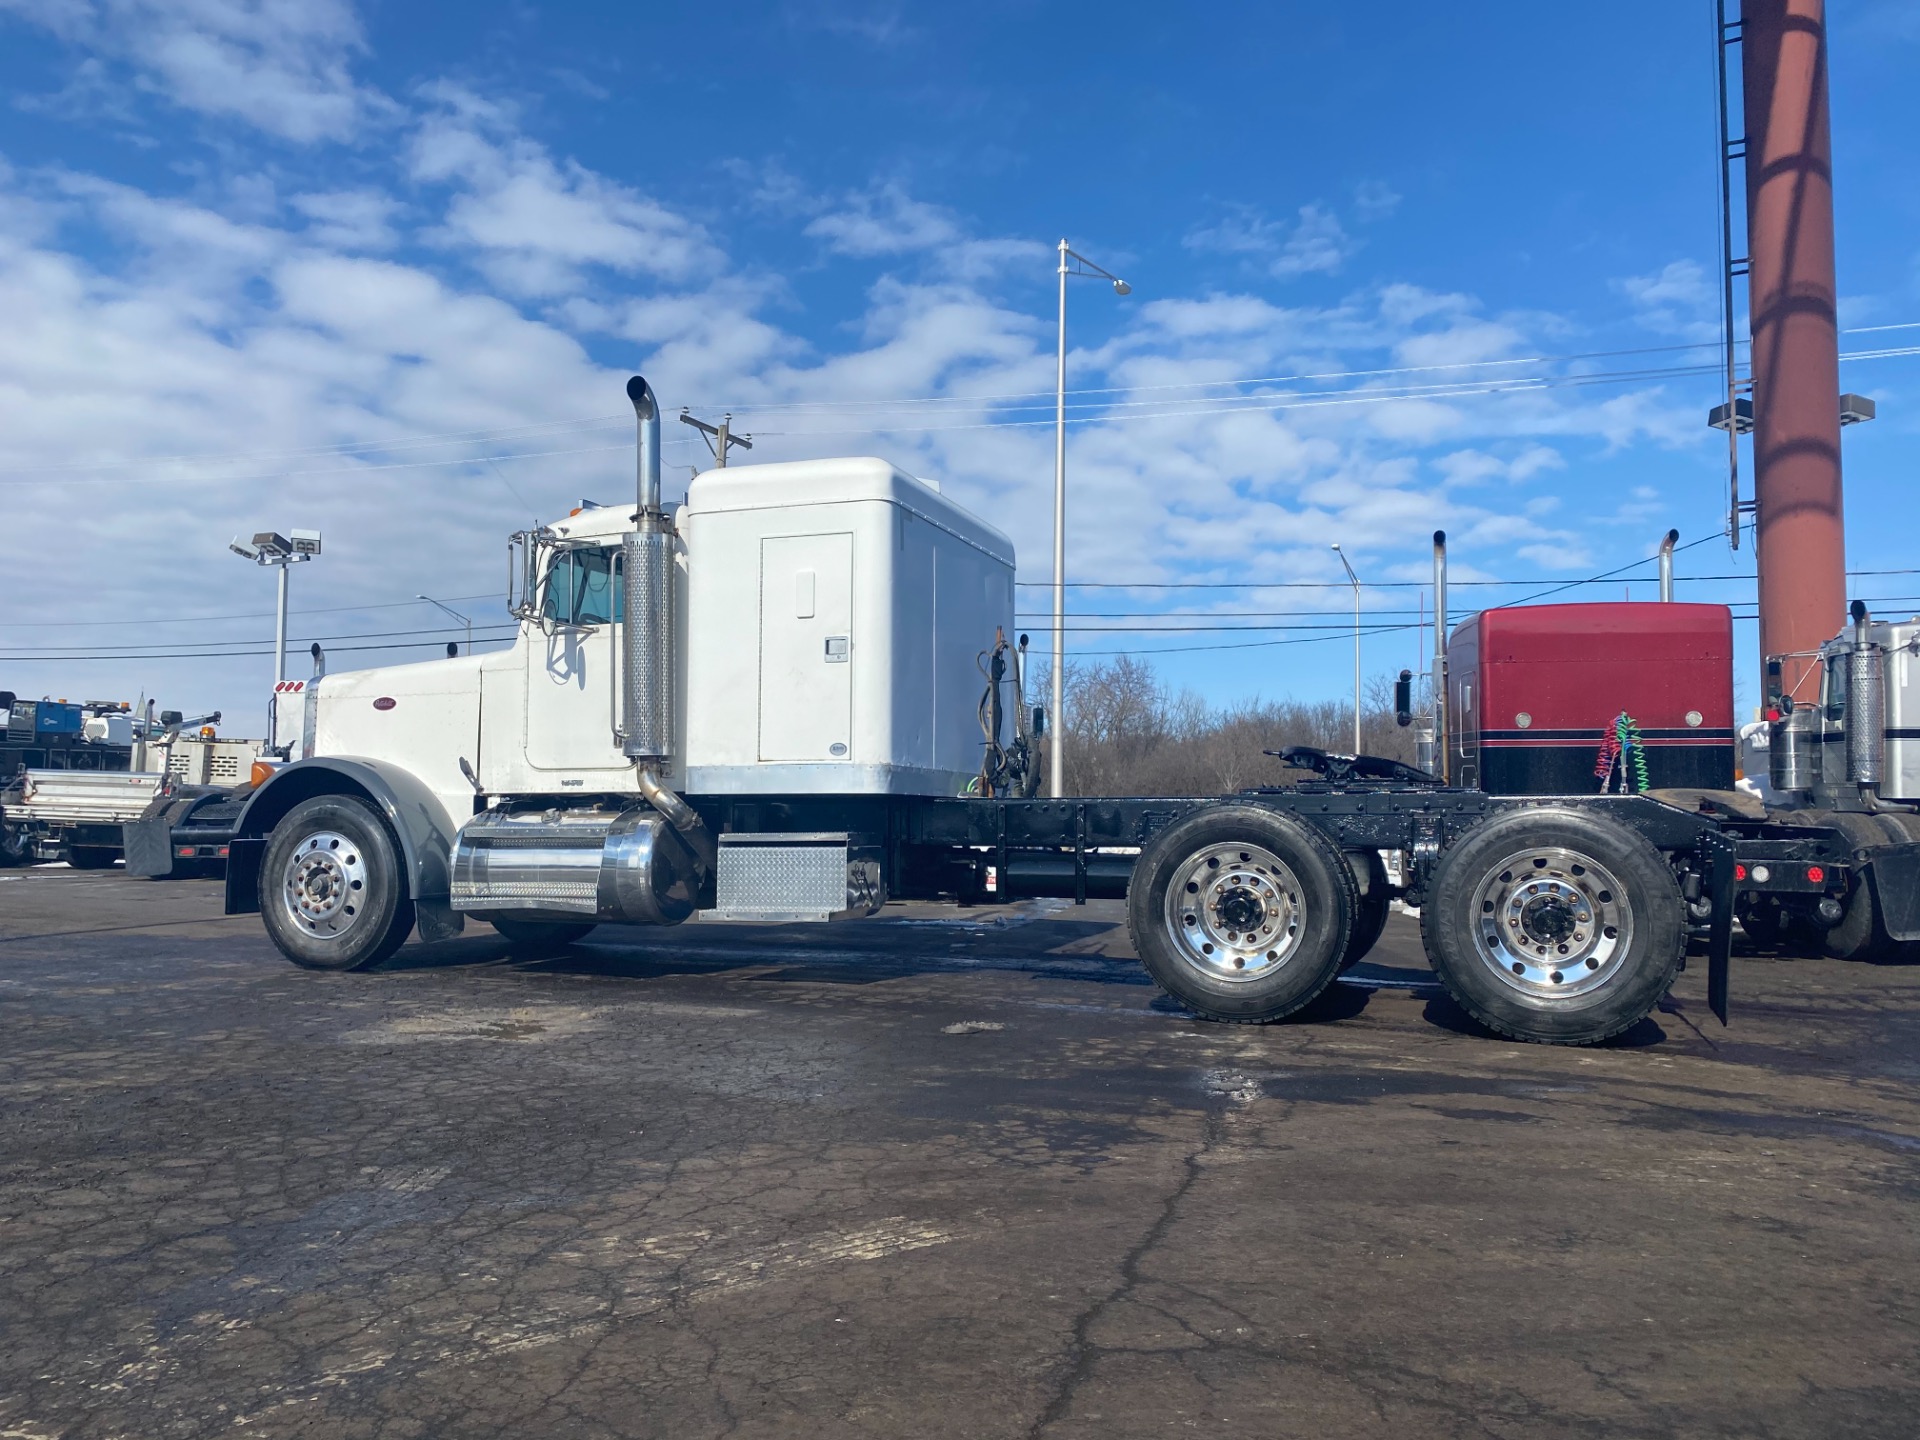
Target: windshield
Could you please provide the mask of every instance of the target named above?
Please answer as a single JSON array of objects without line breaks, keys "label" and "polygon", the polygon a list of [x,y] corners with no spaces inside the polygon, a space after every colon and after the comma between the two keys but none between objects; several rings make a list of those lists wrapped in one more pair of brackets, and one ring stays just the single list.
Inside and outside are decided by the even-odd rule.
[{"label": "windshield", "polygon": [[621,568],[618,549],[568,549],[559,551],[550,566],[541,609],[542,618],[561,624],[592,626],[618,622],[621,618]]}]

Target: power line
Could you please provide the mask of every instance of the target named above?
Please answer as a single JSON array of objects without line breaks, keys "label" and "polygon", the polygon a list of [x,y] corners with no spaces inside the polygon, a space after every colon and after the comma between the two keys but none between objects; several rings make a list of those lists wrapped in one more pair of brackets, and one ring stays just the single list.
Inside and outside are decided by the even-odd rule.
[{"label": "power line", "polygon": [[[454,627],[442,625],[429,628],[386,632],[346,632],[330,635],[288,637],[289,649],[307,646],[313,643],[345,640],[391,638],[425,635],[443,635],[460,632]],[[517,625],[483,624],[482,629],[506,633],[481,636],[487,640],[500,639],[517,632]],[[183,643],[177,642],[159,642],[153,645],[138,645],[111,647],[121,652],[130,651],[138,652],[159,651],[163,645]],[[238,639],[229,641],[204,641],[199,643],[227,647],[258,645],[257,639]],[[49,647],[25,648],[22,653],[37,655],[54,653]],[[240,654],[254,653],[249,650],[229,648],[205,653],[221,654],[225,653]],[[79,647],[88,652],[101,650],[108,647]]]},{"label": "power line", "polygon": [[[1068,588],[1136,590],[1159,589],[1283,589],[1289,588],[1350,590],[1349,581],[1322,581],[1250,582],[1066,582]],[[1466,587],[1551,585],[1560,583],[1552,577],[1515,579],[1448,580],[1449,590]],[[1689,583],[1756,579],[1752,573],[1694,576],[1676,575],[1677,582]],[[1431,588],[1428,581],[1370,581],[1364,584],[1364,589],[1410,588]],[[1850,570],[1845,573],[1851,577],[1920,574],[1920,568]],[[1017,587],[1051,589],[1052,581],[1016,582]],[[1572,585],[1600,583],[1609,576],[1566,582]],[[1654,564],[1655,557],[1634,564]],[[1704,542],[1695,541],[1679,550]]]},{"label": "power line", "polygon": [[[275,612],[246,612],[233,614],[166,617],[145,617],[138,619],[31,621],[0,621],[0,628],[29,628],[115,626],[208,623],[241,620],[274,618]],[[347,614],[391,608],[411,607],[424,603],[416,599],[345,606],[311,607],[291,610],[289,614]],[[451,601],[456,602],[496,598],[500,591],[492,591],[482,594],[447,597]]]},{"label": "power line", "polygon": [[[162,660],[212,658],[224,659],[270,656],[275,653],[271,645],[251,650],[112,654],[95,653],[62,655],[36,652],[21,654],[0,654],[0,661],[51,661],[74,662],[105,661],[131,661],[144,662]],[[369,645],[352,645],[329,647],[328,654],[412,649],[416,648],[441,649],[446,642],[441,640]]]},{"label": "power line", "polygon": [[[262,449],[100,461],[90,461],[0,469],[0,477],[39,473],[57,477],[70,472],[161,465],[212,465],[242,461],[266,461],[364,453],[390,453],[437,444],[482,444],[533,434],[625,424],[623,415],[593,415],[576,419],[550,420],[487,430],[454,430],[391,440],[361,440],[293,449]],[[1183,390],[1218,390],[1313,380],[1362,380],[1397,374],[1433,374],[1456,371],[1483,371],[1516,365],[1559,365],[1580,361],[1716,348],[1716,341],[1693,344],[1585,351],[1556,355],[1535,355],[1478,361],[1454,361],[1445,365],[1416,365],[1340,371],[1313,371],[1220,380],[1184,380],[1144,386],[1095,386],[1068,391],[1069,396],[1113,396],[1117,394],[1161,394]],[[904,396],[893,399],[840,399],[836,401],[768,401],[754,405],[735,405],[734,410],[757,415],[801,415],[805,413],[858,413],[861,407],[878,407],[882,410],[925,405],[995,405],[1020,399],[1048,399],[1050,392],[1010,392],[985,396]],[[510,459],[545,459],[559,455],[581,455],[610,447],[588,447],[559,451],[530,451],[516,455],[489,455],[412,463],[417,467],[449,467]],[[1584,376],[1588,380],[1619,380],[1717,371],[1716,364],[1623,371]],[[1842,354],[1844,360],[1887,359],[1920,353],[1920,348],[1893,348]],[[1860,334],[1920,328],[1917,323],[1860,325],[1840,334]],[[404,468],[395,467],[348,467],[344,470],[302,470],[297,474],[338,474],[361,468]],[[275,476],[225,476],[231,483]],[[806,430],[767,434],[850,434]],[[1561,382],[1578,382],[1583,376],[1558,376]],[[1210,404],[1210,397],[1199,396],[1187,403]],[[1497,394],[1491,390],[1470,390],[1462,394]],[[896,435],[909,431],[905,426],[892,426]],[[1236,397],[1220,396],[1212,401],[1225,401]],[[1116,409],[1117,405],[1107,402],[1103,409]],[[1142,405],[1155,401],[1128,401]],[[1526,383],[1520,388],[1539,388]]]}]

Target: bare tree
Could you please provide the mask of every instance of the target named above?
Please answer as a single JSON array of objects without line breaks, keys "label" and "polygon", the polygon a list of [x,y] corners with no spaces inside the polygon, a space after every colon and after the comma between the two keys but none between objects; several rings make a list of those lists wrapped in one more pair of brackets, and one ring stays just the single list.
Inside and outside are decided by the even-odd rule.
[{"label": "bare tree", "polygon": [[[1211,708],[1189,690],[1171,694],[1145,660],[1122,655],[1107,663],[1068,662],[1065,677],[1068,720],[1065,777],[1067,793],[1082,795],[1218,795],[1254,786],[1291,784],[1301,775],[1263,752],[1300,744],[1344,754],[1352,743],[1351,703],[1252,700],[1220,709]],[[1380,675],[1367,684],[1361,722],[1365,752],[1414,763],[1414,732],[1397,724],[1393,706],[1394,678]],[[1050,674],[1037,673],[1032,692],[1049,694]]]}]

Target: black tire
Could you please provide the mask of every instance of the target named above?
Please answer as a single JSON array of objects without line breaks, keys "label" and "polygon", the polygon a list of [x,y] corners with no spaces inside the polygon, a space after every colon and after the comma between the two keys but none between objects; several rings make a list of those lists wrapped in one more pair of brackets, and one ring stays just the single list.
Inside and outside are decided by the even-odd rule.
[{"label": "black tire", "polygon": [[110,846],[73,845],[68,847],[67,860],[70,867],[77,870],[97,870],[111,868],[120,857],[120,849]]},{"label": "black tire", "polygon": [[492,918],[488,921],[507,942],[510,950],[515,953],[538,953],[563,948],[582,940],[598,926],[593,922],[579,922],[537,921],[502,916]]},{"label": "black tire", "polygon": [[1422,934],[1430,961],[1450,995],[1481,1024],[1511,1038],[1540,1043],[1591,1044],[1624,1032],[1648,1015],[1666,994],[1683,958],[1687,935],[1684,901],[1672,870],[1653,844],[1610,817],[1577,808],[1514,810],[1484,822],[1442,855],[1421,914]]},{"label": "black tire", "polygon": [[1259,1023],[1281,1019],[1309,1004],[1337,977],[1352,930],[1358,888],[1344,857],[1320,832],[1291,817],[1249,804],[1207,808],[1170,827],[1147,846],[1135,867],[1128,894],[1128,923],[1134,946],[1147,970],[1165,991],[1199,1016],[1220,1021]]},{"label": "black tire", "polygon": [[1349,852],[1349,861],[1365,868],[1367,872],[1365,888],[1357,897],[1351,934],[1340,966],[1343,975],[1363,960],[1378,943],[1390,916],[1392,895],[1388,887],[1385,867],[1377,851]]},{"label": "black tire", "polygon": [[342,971],[361,969],[393,954],[411,933],[415,918],[397,843],[381,817],[365,802],[352,796],[326,795],[300,803],[275,826],[263,856],[259,890],[262,916],[270,938],[289,960],[305,969]]}]

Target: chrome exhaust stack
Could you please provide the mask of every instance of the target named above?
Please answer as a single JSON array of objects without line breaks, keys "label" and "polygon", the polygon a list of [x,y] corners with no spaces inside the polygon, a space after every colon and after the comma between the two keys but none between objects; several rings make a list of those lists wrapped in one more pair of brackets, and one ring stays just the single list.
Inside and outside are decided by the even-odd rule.
[{"label": "chrome exhaust stack", "polygon": [[1659,575],[1659,600],[1663,603],[1672,603],[1674,598],[1673,554],[1679,537],[1678,529],[1670,529],[1661,542],[1658,555]]},{"label": "chrome exhaust stack", "polygon": [[624,673],[621,737],[623,754],[637,764],[664,770],[670,761],[673,669],[672,634],[673,534],[661,504],[660,409],[653,391],[643,377],[635,375],[627,382],[627,394],[635,410],[637,430],[637,527],[623,538]]},{"label": "chrome exhaust stack", "polygon": [[675,661],[673,639],[674,532],[662,505],[660,406],[645,378],[634,374],[625,387],[636,416],[637,437],[636,528],[623,538],[624,671],[621,740],[623,754],[637,766],[637,783],[642,795],[690,851],[695,890],[715,874],[716,850],[713,838],[699,815],[664,782],[663,775],[671,769]]},{"label": "chrome exhaust stack", "polygon": [[1433,558],[1435,621],[1435,636],[1432,663],[1434,746],[1438,775],[1444,783],[1450,779],[1447,714],[1447,654],[1448,632],[1447,571],[1446,535],[1443,529],[1433,532]]},{"label": "chrome exhaust stack", "polygon": [[1864,603],[1857,600],[1850,605],[1853,628],[1852,645],[1845,658],[1847,669],[1847,704],[1844,728],[1848,783],[1858,786],[1870,808],[1884,776],[1885,704],[1883,648],[1872,641],[1870,616]]}]

